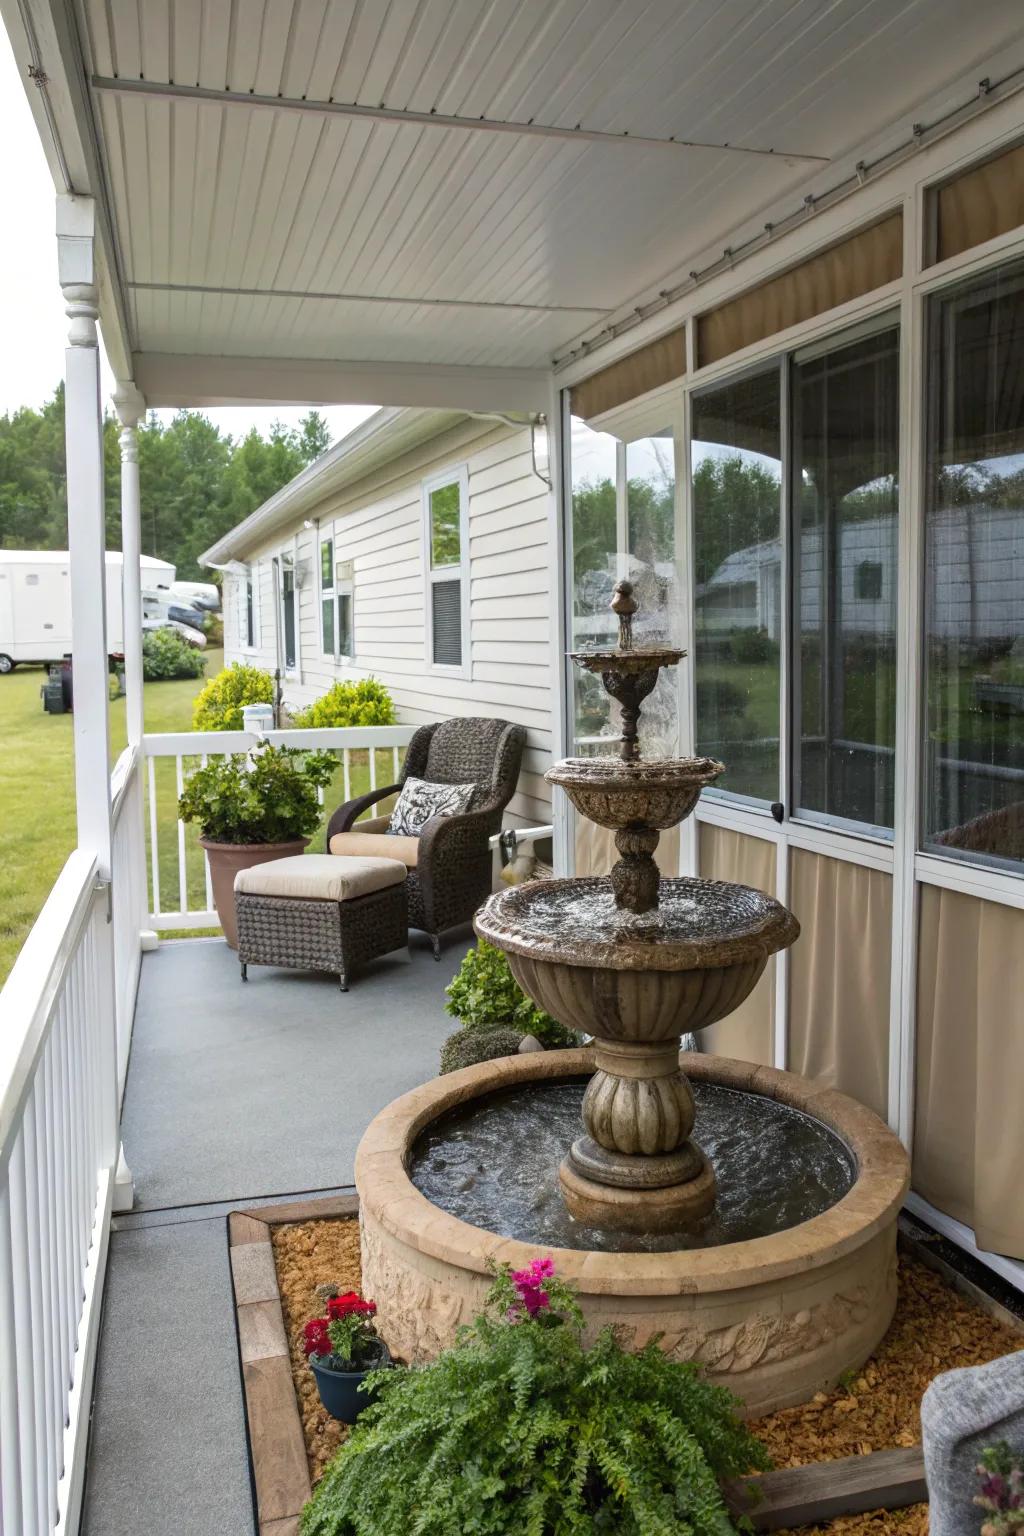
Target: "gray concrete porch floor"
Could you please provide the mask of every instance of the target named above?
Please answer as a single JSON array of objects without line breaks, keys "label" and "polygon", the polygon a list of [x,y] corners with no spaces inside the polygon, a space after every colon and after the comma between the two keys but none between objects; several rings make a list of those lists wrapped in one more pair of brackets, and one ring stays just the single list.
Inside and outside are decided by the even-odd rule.
[{"label": "gray concrete porch floor", "polygon": [[95,1388],[83,1527],[86,1536],[250,1536],[253,1526],[224,1213],[241,1205],[351,1185],[356,1143],[372,1116],[395,1096],[436,1074],[440,1042],[454,1026],[444,1011],[444,988],[472,939],[468,929],[450,936],[438,966],[421,936],[413,935],[410,958],[402,952],[375,963],[342,995],[332,978],[253,967],[243,986],[234,953],[221,941],[179,941],[144,957],[123,1114],[124,1149],[136,1183],[135,1211],[114,1220]]}]

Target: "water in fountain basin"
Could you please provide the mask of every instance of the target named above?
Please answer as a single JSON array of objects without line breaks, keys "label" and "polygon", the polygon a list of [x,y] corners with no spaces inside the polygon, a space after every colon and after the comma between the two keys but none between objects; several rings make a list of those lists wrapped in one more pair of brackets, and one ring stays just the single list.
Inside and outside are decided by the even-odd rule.
[{"label": "water in fountain basin", "polygon": [[738,1242],[785,1230],[817,1215],[839,1201],[855,1181],[855,1166],[846,1146],[823,1124],[774,1100],[709,1084],[692,1084],[698,1113],[693,1134],[715,1167],[719,1190],[715,1209],[696,1232],[640,1236],[579,1225],[566,1211],[558,1181],[558,1164],[581,1129],[581,1107],[586,1080],[528,1084],[487,1095],[443,1116],[416,1141],[409,1171],[414,1185],[436,1205],[473,1225],[538,1246],[611,1251],[668,1251]]}]

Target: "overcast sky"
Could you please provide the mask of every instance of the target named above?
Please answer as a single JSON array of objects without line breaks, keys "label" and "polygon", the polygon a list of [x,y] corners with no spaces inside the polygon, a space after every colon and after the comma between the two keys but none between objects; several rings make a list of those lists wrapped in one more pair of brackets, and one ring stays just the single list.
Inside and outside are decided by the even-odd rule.
[{"label": "overcast sky", "polygon": [[[7,212],[0,247],[0,294],[3,298],[0,325],[0,415],[24,405],[39,407],[52,393],[63,372],[66,325],[62,297],[57,281],[54,188],[10,45],[0,21],[0,142],[5,148],[0,160],[0,204]],[[264,433],[275,416],[296,424],[304,410],[236,407],[206,412],[224,430],[239,435],[255,423]],[[371,407],[337,406],[324,409],[334,440],[344,435],[369,414]],[[113,387],[113,378],[103,357],[103,388],[107,400]],[[169,419],[173,411],[159,413]]]}]

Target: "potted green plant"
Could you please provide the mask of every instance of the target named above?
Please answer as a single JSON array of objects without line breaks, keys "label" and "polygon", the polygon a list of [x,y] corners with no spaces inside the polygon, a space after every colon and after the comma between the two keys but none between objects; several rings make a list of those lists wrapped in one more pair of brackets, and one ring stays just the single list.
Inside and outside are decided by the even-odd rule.
[{"label": "potted green plant", "polygon": [[234,886],[236,872],[257,864],[302,853],[318,824],[321,812],[317,790],[330,782],[336,765],[330,753],[307,753],[261,741],[250,753],[239,753],[213,760],[190,775],[177,806],[182,821],[200,825],[200,844],[208,855],[214,904],[228,943],[237,949]]},{"label": "potted green plant", "polygon": [[320,1399],[326,1411],[341,1422],[353,1424],[372,1397],[372,1392],[363,1387],[370,1372],[387,1368],[392,1364],[389,1352],[377,1333],[373,1320],[377,1310],[375,1302],[361,1298],[357,1292],[349,1292],[327,1300],[327,1317],[312,1318],[304,1327],[304,1350],[316,1381]]}]

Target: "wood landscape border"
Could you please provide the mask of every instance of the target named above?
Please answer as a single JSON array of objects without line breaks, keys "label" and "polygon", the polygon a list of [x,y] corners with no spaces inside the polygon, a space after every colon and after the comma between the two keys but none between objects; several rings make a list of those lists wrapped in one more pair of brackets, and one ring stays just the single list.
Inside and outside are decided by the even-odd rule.
[{"label": "wood landscape border", "polygon": [[[299,1516],[312,1491],[271,1242],[274,1225],[358,1216],[358,1195],[314,1198],[231,1213],[227,1220],[231,1268],[259,1536],[298,1536]],[[724,1490],[733,1515],[746,1515],[758,1532],[810,1525],[875,1509],[892,1510],[928,1500],[920,1445],[812,1463],[730,1482]],[[966,1294],[986,1312],[1022,1332],[1023,1322],[932,1251],[927,1241],[903,1229],[900,1234],[900,1249],[937,1271],[948,1284]]]}]

